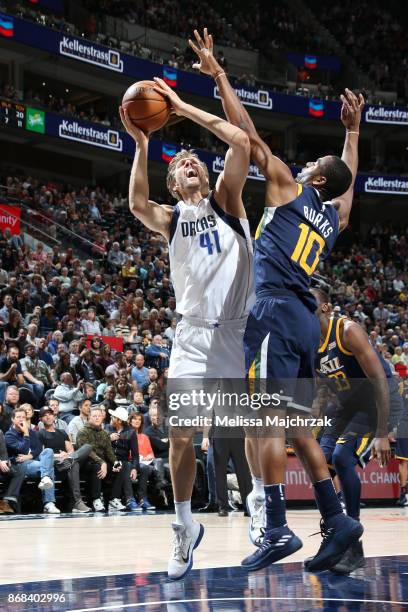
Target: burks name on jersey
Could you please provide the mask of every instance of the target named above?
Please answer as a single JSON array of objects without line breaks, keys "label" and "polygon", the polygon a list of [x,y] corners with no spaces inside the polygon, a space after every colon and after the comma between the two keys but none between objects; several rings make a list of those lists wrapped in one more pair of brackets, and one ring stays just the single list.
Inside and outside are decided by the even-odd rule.
[{"label": "burks name on jersey", "polygon": [[329,219],[322,213],[327,205],[332,205],[330,204],[322,204],[322,212],[318,212],[314,209],[307,206],[303,206],[304,215],[308,221],[314,225],[319,231],[326,240],[335,229],[331,226]]},{"label": "burks name on jersey", "polygon": [[180,225],[181,229],[182,237],[194,236],[214,227],[217,225],[214,215],[210,214],[200,218],[196,220],[186,221],[181,221]]}]

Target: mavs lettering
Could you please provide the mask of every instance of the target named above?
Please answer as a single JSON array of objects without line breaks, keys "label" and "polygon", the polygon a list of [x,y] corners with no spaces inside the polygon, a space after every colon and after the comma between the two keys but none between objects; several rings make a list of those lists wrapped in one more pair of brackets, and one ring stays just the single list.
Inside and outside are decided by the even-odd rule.
[{"label": "mavs lettering", "polygon": [[182,221],[181,225],[182,237],[195,236],[207,230],[216,226],[216,220],[214,215],[210,214],[197,220],[191,221]]}]

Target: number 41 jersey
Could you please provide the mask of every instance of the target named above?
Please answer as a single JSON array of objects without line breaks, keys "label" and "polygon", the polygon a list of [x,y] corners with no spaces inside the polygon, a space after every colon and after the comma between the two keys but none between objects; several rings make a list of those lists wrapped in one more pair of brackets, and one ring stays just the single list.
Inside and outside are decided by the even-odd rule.
[{"label": "number 41 jersey", "polygon": [[337,211],[331,202],[322,202],[316,189],[305,185],[298,185],[298,196],[293,201],[279,207],[266,207],[256,233],[254,261],[255,269],[255,288],[257,297],[264,297],[281,289],[291,290],[312,310],[316,310],[316,303],[309,291],[312,275],[321,260],[325,259],[333,248],[339,232],[339,219]]},{"label": "number 41 jersey", "polygon": [[211,192],[208,197],[203,199],[196,205],[187,204],[180,200],[174,208],[170,231],[169,253],[171,276],[175,292],[177,312],[183,316],[214,321],[241,319],[247,315],[254,300],[252,263],[253,259],[252,243],[247,219],[238,219],[226,213],[215,200]]}]

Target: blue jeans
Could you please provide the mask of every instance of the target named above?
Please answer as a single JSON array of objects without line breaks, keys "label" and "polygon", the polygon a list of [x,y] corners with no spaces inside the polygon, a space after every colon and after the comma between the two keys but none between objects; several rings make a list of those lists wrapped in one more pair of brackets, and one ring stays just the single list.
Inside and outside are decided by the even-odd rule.
[{"label": "blue jeans", "polygon": [[[45,476],[49,476],[54,483],[54,453],[52,449],[47,448],[42,451],[36,460],[30,460],[24,463],[26,467],[26,477],[42,478]],[[55,502],[55,488],[54,486],[42,492],[44,504],[51,502]]]}]

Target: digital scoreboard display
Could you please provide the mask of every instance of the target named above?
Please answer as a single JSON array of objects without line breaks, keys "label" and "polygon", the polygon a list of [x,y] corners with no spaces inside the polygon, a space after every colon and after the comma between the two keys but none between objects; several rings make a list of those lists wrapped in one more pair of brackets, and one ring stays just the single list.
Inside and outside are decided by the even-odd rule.
[{"label": "digital scoreboard display", "polygon": [[0,124],[2,127],[25,128],[25,119],[26,107],[22,104],[6,100],[0,100]]}]

